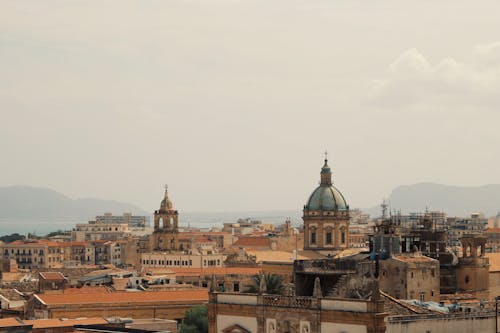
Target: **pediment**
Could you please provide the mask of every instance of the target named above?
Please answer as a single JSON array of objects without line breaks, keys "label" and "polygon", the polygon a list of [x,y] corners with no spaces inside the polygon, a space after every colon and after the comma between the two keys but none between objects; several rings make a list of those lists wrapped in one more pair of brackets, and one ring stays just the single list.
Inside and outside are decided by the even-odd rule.
[{"label": "pediment", "polygon": [[250,333],[252,332],[243,327],[237,324],[234,324],[222,330],[223,333]]}]

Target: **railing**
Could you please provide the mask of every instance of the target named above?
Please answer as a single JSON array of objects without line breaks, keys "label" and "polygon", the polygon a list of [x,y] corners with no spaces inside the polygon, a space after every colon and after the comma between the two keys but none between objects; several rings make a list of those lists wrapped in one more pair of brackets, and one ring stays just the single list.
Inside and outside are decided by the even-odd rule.
[{"label": "railing", "polygon": [[280,296],[282,295],[265,295],[264,297],[263,304],[267,306],[278,307],[308,308],[313,308],[318,307],[319,304],[317,300],[310,297]]},{"label": "railing", "polygon": [[494,311],[481,311],[479,312],[457,312],[438,314],[424,314],[408,315],[404,315],[390,316],[387,318],[388,322],[403,322],[419,320],[445,319],[449,319],[453,318],[456,319],[485,318],[495,318],[495,315]]},{"label": "railing", "polygon": [[310,261],[302,260],[295,261],[294,265],[294,269],[296,272],[313,271],[356,271],[357,266],[355,260],[325,259],[320,260],[314,260]]}]

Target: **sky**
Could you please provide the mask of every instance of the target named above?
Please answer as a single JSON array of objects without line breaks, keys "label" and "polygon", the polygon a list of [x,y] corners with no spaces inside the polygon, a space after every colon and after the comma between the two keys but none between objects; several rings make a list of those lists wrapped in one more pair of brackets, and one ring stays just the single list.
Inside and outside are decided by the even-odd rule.
[{"label": "sky", "polygon": [[0,0],[0,186],[23,185],[52,188],[73,198],[92,197],[128,202],[150,211],[158,207],[166,184],[176,208],[186,211],[235,211],[301,209],[318,181],[326,149],[335,182],[352,208],[377,206],[396,186],[427,181],[467,187],[500,182],[498,145],[500,138],[500,2],[407,0],[139,0],[56,0],[36,1]]}]

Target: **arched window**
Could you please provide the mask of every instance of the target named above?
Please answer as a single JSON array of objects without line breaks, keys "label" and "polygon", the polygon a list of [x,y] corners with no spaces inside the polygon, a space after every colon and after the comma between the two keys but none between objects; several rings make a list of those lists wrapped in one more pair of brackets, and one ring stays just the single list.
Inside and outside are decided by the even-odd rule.
[{"label": "arched window", "polygon": [[327,227],[325,230],[325,244],[328,245],[332,245],[333,243],[332,233],[332,229],[331,227]]},{"label": "arched window", "polygon": [[310,233],[310,243],[312,244],[316,244],[316,228],[314,227],[312,227]]}]

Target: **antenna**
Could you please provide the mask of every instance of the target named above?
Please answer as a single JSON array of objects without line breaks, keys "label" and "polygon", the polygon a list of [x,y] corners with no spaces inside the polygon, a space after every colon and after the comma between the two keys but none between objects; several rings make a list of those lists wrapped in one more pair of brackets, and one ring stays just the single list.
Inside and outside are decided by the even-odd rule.
[{"label": "antenna", "polygon": [[387,219],[387,211],[388,205],[385,198],[384,197],[382,204],[380,205],[382,209],[382,219]]}]

